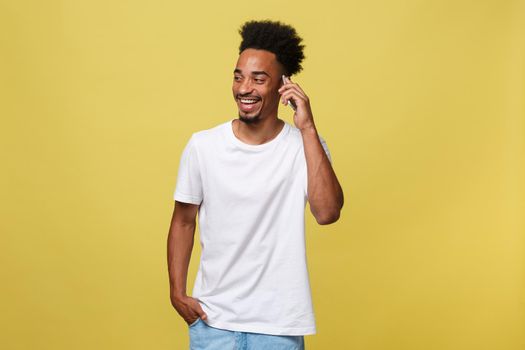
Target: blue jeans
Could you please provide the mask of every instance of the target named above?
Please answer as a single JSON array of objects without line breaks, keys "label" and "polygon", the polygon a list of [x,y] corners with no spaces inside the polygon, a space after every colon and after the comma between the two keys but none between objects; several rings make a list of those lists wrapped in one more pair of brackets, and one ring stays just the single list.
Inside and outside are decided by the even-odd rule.
[{"label": "blue jeans", "polygon": [[288,336],[272,335],[256,333],[232,331],[214,328],[208,325],[199,318],[189,326],[190,340],[190,350],[304,350],[304,336]]}]

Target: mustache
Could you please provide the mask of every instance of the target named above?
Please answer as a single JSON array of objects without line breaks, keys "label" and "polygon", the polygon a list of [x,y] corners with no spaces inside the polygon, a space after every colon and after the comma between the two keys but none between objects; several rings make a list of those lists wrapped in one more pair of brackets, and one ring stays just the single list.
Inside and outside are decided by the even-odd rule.
[{"label": "mustache", "polygon": [[250,98],[257,99],[259,100],[260,98],[261,97],[247,94],[243,95],[241,94],[237,94],[236,97],[236,99],[245,98]]}]

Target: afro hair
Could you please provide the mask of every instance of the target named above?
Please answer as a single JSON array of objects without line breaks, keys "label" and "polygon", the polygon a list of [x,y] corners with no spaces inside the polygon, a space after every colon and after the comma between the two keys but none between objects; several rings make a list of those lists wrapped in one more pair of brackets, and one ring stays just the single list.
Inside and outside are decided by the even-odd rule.
[{"label": "afro hair", "polygon": [[242,40],[239,49],[239,53],[249,48],[264,50],[274,53],[278,61],[284,68],[286,75],[291,76],[301,71],[302,69],[301,63],[305,57],[303,51],[305,45],[301,45],[302,38],[298,36],[295,29],[289,25],[276,21],[265,20],[263,21],[249,21],[243,24],[239,30]]}]

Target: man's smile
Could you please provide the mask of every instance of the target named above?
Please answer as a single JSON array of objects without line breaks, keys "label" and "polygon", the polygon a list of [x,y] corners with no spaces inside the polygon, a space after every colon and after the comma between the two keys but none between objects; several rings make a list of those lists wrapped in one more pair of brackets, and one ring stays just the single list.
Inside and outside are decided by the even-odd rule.
[{"label": "man's smile", "polygon": [[248,96],[250,97],[237,97],[238,105],[239,105],[239,109],[244,112],[249,112],[254,111],[258,106],[261,99],[257,97]]}]

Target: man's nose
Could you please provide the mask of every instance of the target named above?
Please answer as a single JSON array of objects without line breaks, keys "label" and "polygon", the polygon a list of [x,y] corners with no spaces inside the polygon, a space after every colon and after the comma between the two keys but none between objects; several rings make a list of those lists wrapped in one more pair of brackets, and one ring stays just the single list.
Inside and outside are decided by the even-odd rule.
[{"label": "man's nose", "polygon": [[250,79],[243,79],[239,87],[239,93],[243,95],[249,93],[253,91],[253,86]]}]

